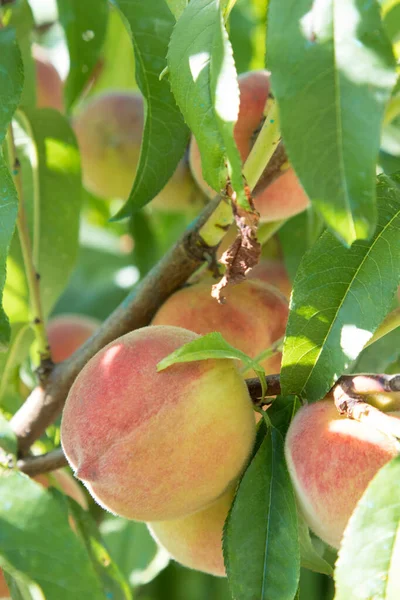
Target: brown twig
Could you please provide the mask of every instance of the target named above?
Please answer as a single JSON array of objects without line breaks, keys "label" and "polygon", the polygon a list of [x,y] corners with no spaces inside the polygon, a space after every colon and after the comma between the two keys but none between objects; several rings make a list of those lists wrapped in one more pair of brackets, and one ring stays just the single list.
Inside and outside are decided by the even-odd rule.
[{"label": "brown twig", "polygon": [[[400,375],[371,375],[345,375],[340,378],[331,391],[332,396],[340,413],[345,414],[350,418],[366,423],[387,434],[400,439],[400,420],[382,412],[364,401],[363,394],[367,396],[375,392],[379,386],[379,393],[390,393],[399,389]],[[17,466],[21,471],[31,476],[52,471],[68,464],[61,448],[43,455],[27,457],[18,461]],[[255,406],[261,406],[270,402],[265,399],[261,402],[262,392],[260,380],[256,378],[251,378],[246,380],[250,396]],[[279,395],[281,391],[279,374],[266,375],[267,392],[266,399]],[[349,395],[349,389],[354,396]],[[358,390],[356,396],[354,390]]]},{"label": "brown twig", "polygon": [[31,456],[18,460],[16,465],[18,469],[29,476],[33,477],[39,474],[50,472],[66,466],[67,462],[64,454],[62,448],[57,449],[45,454],[37,456]]},{"label": "brown twig", "polygon": [[[392,416],[365,402],[365,397],[361,394],[355,394],[350,395],[346,389],[346,381],[344,387],[339,383],[335,385],[332,391],[335,404],[340,414],[345,415],[349,418],[353,419],[368,425],[376,429],[389,436],[392,436],[400,440],[400,419]],[[397,381],[400,377],[396,375]]]}]

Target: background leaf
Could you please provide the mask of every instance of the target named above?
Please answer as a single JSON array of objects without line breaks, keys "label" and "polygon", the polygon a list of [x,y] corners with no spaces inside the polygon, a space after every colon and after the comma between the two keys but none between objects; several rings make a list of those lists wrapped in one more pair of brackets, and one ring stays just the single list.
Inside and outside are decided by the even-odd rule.
[{"label": "background leaf", "polygon": [[132,521],[120,517],[108,515],[100,525],[100,530],[112,557],[116,562],[128,581],[134,587],[148,583],[156,577],[169,563],[169,554],[164,550],[159,548],[149,532],[146,524]]},{"label": "background leaf", "polygon": [[187,146],[189,132],[178,109],[166,76],[160,81],[160,75],[167,65],[166,58],[169,40],[175,23],[175,19],[164,0],[153,0],[147,3],[140,0],[117,0],[117,4],[129,25],[135,56],[136,80],[146,102],[145,121],[140,157],[133,186],[128,200],[116,217],[120,218],[128,216],[134,211],[151,201],[161,190],[173,174]]},{"label": "background leaf", "polygon": [[376,3],[368,0],[330,0],[326,2],[279,0],[270,0],[268,18],[267,51],[268,65],[272,72],[271,84],[279,106],[283,138],[289,157],[304,188],[332,231],[348,244],[357,239],[370,238],[374,231],[376,222],[375,193],[375,173],[384,107],[396,80],[395,63],[390,44],[385,35]]},{"label": "background leaf", "polygon": [[9,424],[6,418],[5,418],[0,411],[0,448],[4,450],[7,454],[11,454],[16,455],[17,447],[17,441],[16,437]]},{"label": "background leaf", "polygon": [[294,496],[284,457],[282,436],[272,427],[266,434],[241,481],[232,507],[227,519],[224,532],[224,553],[229,585],[233,596],[241,600],[293,600],[298,587],[300,564],[297,527],[297,514]]},{"label": "background leaf", "polygon": [[106,598],[111,598],[114,600],[132,600],[132,595],[128,585],[117,565],[113,560],[103,542],[96,523],[88,512],[72,499],[68,498],[69,505],[74,522],[84,541],[89,556],[94,568],[98,575],[102,583],[102,587]]},{"label": "background leaf", "polygon": [[178,105],[198,144],[201,155],[203,176],[214,190],[219,191],[225,187],[229,173],[233,188],[237,192],[239,202],[244,206],[248,205],[244,195],[241,171],[241,159],[233,138],[233,128],[238,116],[239,106],[239,93],[236,72],[229,40],[224,26],[219,3],[215,0],[192,0],[181,16],[174,29],[168,51],[168,63],[171,85]]},{"label": "background leaf", "polygon": [[1,521],[0,540],[0,555],[16,570],[27,575],[41,587],[46,598],[64,600],[76,600],[76,598],[90,598],[94,600],[105,600],[91,564],[68,522],[66,504],[61,504],[62,497],[60,493],[52,493],[19,472],[14,471],[5,473],[0,472],[0,517]]},{"label": "background leaf", "polygon": [[283,392],[297,394],[312,402],[322,398],[341,374],[350,367],[361,351],[363,347],[389,311],[400,279],[400,192],[397,184],[399,177],[393,180],[381,175],[377,189],[379,214],[378,228],[371,242],[359,241],[349,249],[343,247],[333,235],[326,231],[303,259],[294,282],[282,361],[281,381]]},{"label": "background leaf", "polygon": [[[27,109],[19,112],[20,131],[16,141],[21,163],[25,207],[29,220],[34,263],[40,275],[40,287],[43,311],[48,315],[71,275],[77,257],[80,210],[82,200],[80,161],[76,140],[68,121],[59,112],[49,109]],[[14,319],[23,320],[27,318],[24,308],[29,305],[21,253],[15,240],[9,263],[9,275],[5,292],[5,305]],[[30,165],[32,153],[35,157],[34,163]]]},{"label": "background leaf", "polygon": [[382,468],[373,479],[360,500],[346,528],[343,538],[335,573],[336,591],[335,600],[371,600],[395,600],[399,597],[400,583],[400,575],[398,567],[398,558],[400,551],[400,537],[399,533],[400,515],[399,483],[400,479],[400,457],[397,457]]},{"label": "background leaf", "polygon": [[31,48],[32,40],[32,33],[35,24],[31,8],[27,0],[18,0],[7,8],[4,21],[8,22],[11,27],[15,27],[17,40],[22,57],[24,74],[24,84],[20,104],[25,105],[32,106],[36,104],[36,70]]},{"label": "background leaf", "polygon": [[10,335],[10,326],[6,315],[1,304],[6,275],[6,261],[18,211],[18,200],[15,188],[5,162],[1,147],[11,120],[20,100],[23,87],[23,71],[22,60],[16,40],[15,29],[0,29],[0,151],[0,221],[1,225],[0,230],[0,351],[5,351]]},{"label": "background leaf", "polygon": [[66,2],[62,0],[57,0],[58,13],[60,22],[64,30],[67,42],[70,62],[70,67],[65,86],[65,98],[67,109],[70,109],[84,89],[97,63],[106,34],[108,11],[108,0],[70,0]]}]

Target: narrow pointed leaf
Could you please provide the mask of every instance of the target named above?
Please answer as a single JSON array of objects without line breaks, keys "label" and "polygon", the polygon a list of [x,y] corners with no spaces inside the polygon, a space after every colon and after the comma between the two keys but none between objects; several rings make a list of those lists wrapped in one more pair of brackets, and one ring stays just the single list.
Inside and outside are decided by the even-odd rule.
[{"label": "narrow pointed leaf", "polygon": [[281,382],[284,394],[297,394],[312,402],[322,398],[341,374],[350,367],[389,311],[400,280],[400,198],[399,177],[380,176],[377,188],[378,204],[378,225],[372,241],[357,241],[350,249],[346,248],[329,232],[323,234],[302,260],[295,279],[291,300],[289,317],[283,351]]},{"label": "narrow pointed leaf", "polygon": [[266,389],[265,378],[265,371],[260,365],[243,352],[230,345],[219,332],[214,332],[205,335],[191,342],[185,344],[158,363],[157,370],[160,371],[172,365],[177,363],[211,359],[227,359],[225,358],[240,360],[246,367],[255,371],[260,380],[262,386],[265,394]]},{"label": "narrow pointed leaf", "polygon": [[400,457],[397,457],[381,469],[371,482],[358,504],[348,524],[344,534],[335,573],[336,591],[335,600],[398,600],[400,593],[400,574],[398,566],[398,560],[400,553],[400,501],[399,492],[400,470]]},{"label": "narrow pointed leaf", "polygon": [[267,53],[268,65],[272,72],[272,89],[278,100],[283,137],[289,157],[304,188],[332,231],[349,246],[355,239],[368,239],[374,233],[376,222],[375,191],[375,176],[381,126],[385,106],[396,80],[395,62],[390,44],[385,34],[376,2],[368,0],[330,0],[323,2],[308,0],[270,0],[268,20]]},{"label": "narrow pointed leaf", "polygon": [[8,319],[2,307],[2,298],[6,275],[6,260],[14,230],[18,207],[18,201],[17,194],[1,150],[1,146],[6,134],[7,129],[20,100],[23,87],[23,68],[21,55],[16,40],[15,29],[0,29],[0,351],[5,351],[10,335],[10,328]]},{"label": "narrow pointed leaf", "polygon": [[171,177],[184,153],[189,137],[189,131],[177,106],[167,77],[159,78],[167,65],[166,59],[169,41],[176,21],[165,0],[153,0],[147,3],[140,0],[116,0],[116,4],[128,22],[135,55],[136,79],[146,104],[145,120],[140,157],[135,179],[129,198],[124,206],[115,218],[127,217],[150,201],[160,192]]},{"label": "narrow pointed leaf", "polygon": [[83,547],[69,525],[66,505],[60,503],[61,496],[59,492],[54,494],[29,478],[16,471],[5,473],[4,469],[0,474],[0,555],[12,568],[31,579],[41,587],[45,598],[61,600],[76,600],[76,598],[89,598],[93,600],[104,600],[104,595],[101,591],[99,582]]},{"label": "narrow pointed leaf", "polygon": [[65,32],[70,62],[70,68],[65,86],[65,99],[68,110],[79,97],[88,81],[98,60],[105,37],[107,25],[108,9],[107,0],[68,0],[57,0],[58,13],[60,22]]},{"label": "narrow pointed leaf", "polygon": [[[19,134],[16,138],[18,154],[20,158],[23,183],[24,200],[30,231],[34,263],[40,275],[40,288],[43,311],[47,317],[64,288],[75,265],[78,247],[79,222],[82,199],[81,192],[82,188],[79,152],[74,134],[66,118],[56,111],[49,109],[27,109],[18,111]],[[28,305],[28,295],[24,278],[22,258],[18,245],[18,240],[14,240],[9,263],[9,275],[5,291],[5,304],[14,320],[25,320],[24,308]],[[32,154],[36,159],[31,160]]]},{"label": "narrow pointed leaf", "polygon": [[233,129],[239,112],[239,92],[232,50],[223,21],[219,0],[192,0],[182,14],[173,32],[168,53],[168,64],[170,81],[177,103],[199,146],[202,159],[203,177],[215,191],[219,191],[225,187],[228,173],[241,205],[246,206],[241,171],[241,159],[233,138]]},{"label": "narrow pointed leaf", "polygon": [[29,353],[29,349],[34,337],[33,331],[28,323],[25,322],[21,323],[11,323],[11,337],[8,352],[0,354],[0,407],[8,385],[18,367],[27,357]]},{"label": "narrow pointed leaf", "polygon": [[224,529],[224,553],[229,585],[234,598],[242,600],[293,600],[298,588],[300,569],[300,561],[297,525],[297,513],[294,495],[284,459],[283,440],[279,432],[272,427],[267,433],[256,454],[253,458],[242,479]]},{"label": "narrow pointed leaf", "polygon": [[113,560],[108,551],[100,534],[96,523],[88,511],[84,510],[79,504],[69,497],[68,500],[69,505],[75,524],[83,539],[90,559],[96,572],[101,581],[106,598],[111,598],[117,600],[132,600],[132,595],[128,583],[124,578],[117,565]]}]

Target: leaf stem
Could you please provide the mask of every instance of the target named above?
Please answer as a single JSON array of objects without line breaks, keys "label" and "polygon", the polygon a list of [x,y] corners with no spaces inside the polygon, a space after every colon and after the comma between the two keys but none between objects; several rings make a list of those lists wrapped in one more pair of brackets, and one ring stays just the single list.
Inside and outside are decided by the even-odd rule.
[{"label": "leaf stem", "polygon": [[13,180],[16,188],[19,201],[17,220],[17,228],[21,247],[28,287],[30,301],[31,323],[34,332],[40,358],[41,365],[45,362],[51,360],[50,348],[48,343],[41,301],[40,290],[40,276],[34,264],[32,248],[27,220],[24,200],[22,180],[20,163],[17,155],[12,124],[8,127],[7,146]]},{"label": "leaf stem", "polygon": [[266,166],[272,157],[281,139],[280,124],[278,109],[276,101],[272,98],[268,98],[265,110],[266,117],[261,130],[243,167],[243,173],[252,191],[263,173]]}]

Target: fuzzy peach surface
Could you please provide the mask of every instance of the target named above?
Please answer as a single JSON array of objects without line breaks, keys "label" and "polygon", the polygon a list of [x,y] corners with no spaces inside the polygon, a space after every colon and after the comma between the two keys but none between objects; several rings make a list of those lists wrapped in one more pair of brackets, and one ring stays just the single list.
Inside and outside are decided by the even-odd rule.
[{"label": "fuzzy peach surface", "polygon": [[[157,312],[152,323],[156,325],[173,325],[190,329],[201,335],[216,331],[220,332],[227,342],[254,358],[284,335],[288,314],[288,302],[277,289],[262,282],[254,280],[249,280],[237,285],[228,287],[223,293],[226,297],[226,302],[220,305],[211,295],[211,285],[209,281],[205,281],[183,288],[171,296]],[[260,362],[268,373],[279,372],[281,359],[280,353]]]},{"label": "fuzzy peach surface", "polygon": [[[265,105],[270,91],[270,73],[264,69],[243,74],[239,77],[240,103],[239,115],[234,131],[234,138],[243,162],[248,158],[255,139],[254,134],[260,127]],[[309,207],[309,200],[292,168],[286,165],[281,174],[273,183],[255,197],[255,208],[259,211],[261,221],[266,222],[289,218]],[[205,181],[202,174],[200,153],[196,140],[192,137],[190,148],[190,166],[194,177],[198,184],[209,197],[213,197],[215,193]]]},{"label": "fuzzy peach surface", "polygon": [[234,497],[234,489],[230,489],[207,509],[180,519],[168,521],[162,521],[148,524],[149,530],[158,543],[168,551],[173,559],[185,566],[217,576],[226,577],[223,555],[222,545],[223,527]]},{"label": "fuzzy peach surface", "polygon": [[[382,466],[397,454],[395,441],[369,426],[339,415],[333,401],[325,400],[300,408],[290,426],[285,443],[285,455],[299,505],[309,526],[323,541],[338,549],[346,525],[357,503],[373,477]],[[400,413],[391,413],[398,417]]]},{"label": "fuzzy peach surface", "polygon": [[63,314],[56,316],[49,320],[47,327],[47,334],[52,356],[53,362],[58,363],[70,357],[100,326],[100,322],[95,319],[88,316],[76,314]]},{"label": "fuzzy peach surface", "polygon": [[72,386],[64,409],[61,426],[61,441],[66,456],[77,477],[83,481],[94,498],[105,508],[124,517],[145,521],[164,520],[178,518],[202,509],[217,499],[241,473],[253,446],[255,427],[252,404],[246,386],[233,360],[210,360],[176,364],[161,372],[155,370],[159,361],[184,344],[197,338],[196,333],[175,327],[145,327],[123,336],[108,345],[89,361]]}]

